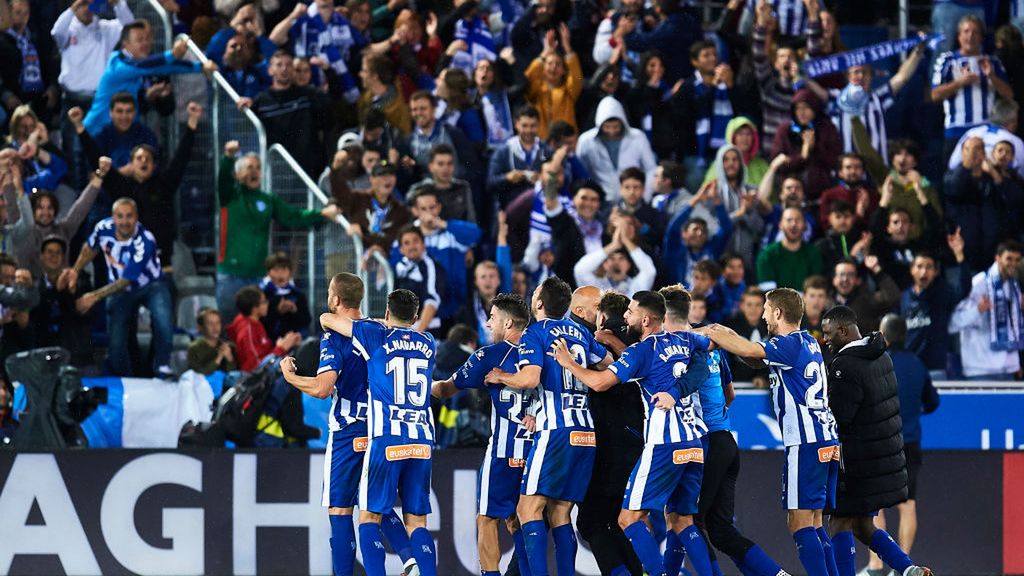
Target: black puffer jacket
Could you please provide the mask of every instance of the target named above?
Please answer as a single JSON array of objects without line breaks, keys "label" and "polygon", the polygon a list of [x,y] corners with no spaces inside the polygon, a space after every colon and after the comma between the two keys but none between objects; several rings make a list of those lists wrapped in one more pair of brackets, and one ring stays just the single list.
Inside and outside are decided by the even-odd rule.
[{"label": "black puffer jacket", "polygon": [[836,514],[842,516],[860,515],[890,507],[907,499],[908,481],[903,446],[898,387],[891,358],[885,351],[885,344],[879,332],[847,345],[836,355],[829,367],[829,405],[836,419],[841,446],[842,464],[837,492]]}]

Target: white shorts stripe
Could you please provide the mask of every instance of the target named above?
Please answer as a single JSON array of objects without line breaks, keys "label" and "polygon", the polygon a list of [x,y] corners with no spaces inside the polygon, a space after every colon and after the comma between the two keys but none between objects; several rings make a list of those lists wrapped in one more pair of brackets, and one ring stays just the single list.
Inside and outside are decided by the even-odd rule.
[{"label": "white shorts stripe", "polygon": [[786,478],[787,482],[786,491],[787,498],[786,507],[789,511],[799,509],[799,446],[786,447],[787,473]]},{"label": "white shorts stripe", "polygon": [[549,431],[544,430],[537,433],[537,437],[535,442],[533,458],[530,462],[529,476],[528,476],[526,493],[530,495],[535,494],[537,491],[544,458],[549,439]]},{"label": "white shorts stripe", "polygon": [[489,485],[492,461],[492,443],[488,443],[488,445],[480,471],[480,487],[478,496],[479,500],[479,508],[478,513],[483,516],[488,516]]},{"label": "white shorts stripe", "polygon": [[644,494],[652,463],[654,445],[646,444],[640,458],[637,473],[630,488],[629,510],[640,510],[643,503]]},{"label": "white shorts stripe", "polygon": [[323,475],[322,498],[321,505],[324,507],[329,507],[330,486],[333,451],[334,448],[333,439],[334,430],[330,430],[327,441],[323,469]]}]

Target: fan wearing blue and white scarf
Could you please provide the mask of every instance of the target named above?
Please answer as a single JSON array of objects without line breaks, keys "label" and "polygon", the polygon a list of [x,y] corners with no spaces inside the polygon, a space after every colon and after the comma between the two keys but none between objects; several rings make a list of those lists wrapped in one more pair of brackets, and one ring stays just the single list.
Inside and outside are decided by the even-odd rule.
[{"label": "fan wearing blue and white scarf", "polygon": [[997,260],[986,272],[985,282],[988,298],[991,304],[988,312],[990,345],[992,350],[1009,351],[1024,349],[1024,322],[1022,322],[1022,302],[1020,285],[1016,277],[1003,278]]},{"label": "fan wearing blue and white scarf", "polygon": [[472,77],[475,68],[478,62],[482,60],[494,61],[498,53],[490,30],[487,24],[481,17],[474,15],[470,20],[460,19],[455,26],[454,38],[465,42],[468,48],[455,54],[452,59],[451,67],[460,68]]},{"label": "fan wearing blue and white scarf", "polygon": [[695,71],[694,92],[697,102],[702,102],[706,100],[708,91],[713,90],[712,106],[708,107],[702,106],[697,106],[696,129],[697,152],[699,156],[707,156],[726,143],[725,135],[727,126],[734,114],[728,87],[723,81],[712,87],[706,84],[700,71]]}]

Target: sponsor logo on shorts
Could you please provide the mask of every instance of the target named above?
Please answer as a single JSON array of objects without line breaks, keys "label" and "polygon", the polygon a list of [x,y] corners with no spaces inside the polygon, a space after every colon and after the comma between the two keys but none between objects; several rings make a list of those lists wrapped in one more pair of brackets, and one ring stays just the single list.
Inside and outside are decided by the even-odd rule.
[{"label": "sponsor logo on shorts", "polygon": [[358,437],[353,439],[353,443],[352,447],[354,452],[365,452],[368,446],[368,437]]},{"label": "sponsor logo on shorts", "polygon": [[387,447],[385,455],[388,461],[396,461],[410,459],[430,459],[431,455],[431,446],[423,444],[409,444],[407,445],[397,445]]},{"label": "sponsor logo on shorts", "polygon": [[840,460],[840,447],[836,445],[834,446],[830,446],[819,448],[818,453],[819,461],[823,463],[829,462],[833,460],[838,461]]},{"label": "sponsor logo on shorts", "polygon": [[525,466],[526,460],[517,458],[508,458],[508,464],[510,468],[522,468]]},{"label": "sponsor logo on shorts", "polygon": [[690,448],[688,449],[682,449],[673,451],[673,464],[685,464],[691,462],[704,463],[704,452],[702,448]]},{"label": "sponsor logo on shorts", "polygon": [[596,447],[596,436],[594,432],[575,431],[570,433],[570,445],[576,446]]}]

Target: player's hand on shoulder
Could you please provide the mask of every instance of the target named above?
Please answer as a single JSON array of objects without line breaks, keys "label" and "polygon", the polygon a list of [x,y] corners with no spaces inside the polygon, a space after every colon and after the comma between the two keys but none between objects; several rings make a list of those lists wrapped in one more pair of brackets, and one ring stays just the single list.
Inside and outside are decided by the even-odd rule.
[{"label": "player's hand on shoulder", "polygon": [[508,373],[499,368],[493,368],[485,377],[484,379],[486,383],[495,384],[500,383],[501,377]]},{"label": "player's hand on shoulder", "polygon": [[572,357],[569,352],[564,339],[560,338],[554,341],[551,346],[551,350],[547,354],[555,359],[562,367],[569,367],[574,363]]}]

